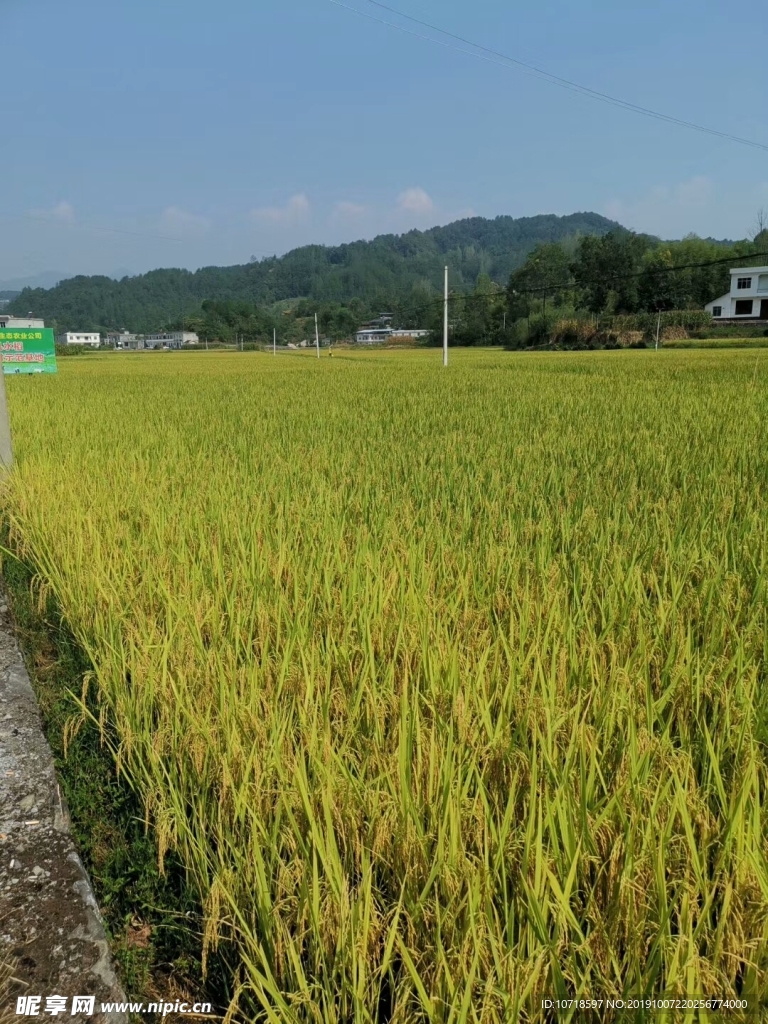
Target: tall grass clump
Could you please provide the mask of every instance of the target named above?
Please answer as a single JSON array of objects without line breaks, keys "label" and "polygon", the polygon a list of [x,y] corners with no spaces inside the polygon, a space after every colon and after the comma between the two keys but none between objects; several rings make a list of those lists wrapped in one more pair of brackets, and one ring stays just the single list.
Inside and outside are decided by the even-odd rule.
[{"label": "tall grass clump", "polygon": [[456,352],[446,372],[429,352],[346,354],[330,360],[250,354],[113,357],[62,364],[58,378],[8,380],[18,463],[4,497],[14,543],[54,594],[94,667],[88,685],[120,771],[140,795],[162,859],[171,849],[180,856],[206,908],[205,950],[225,941],[238,949],[241,1016],[279,1022],[498,1022],[547,1020],[544,997],[760,993],[768,970],[767,747],[768,390],[748,353],[614,353],[532,356]]}]

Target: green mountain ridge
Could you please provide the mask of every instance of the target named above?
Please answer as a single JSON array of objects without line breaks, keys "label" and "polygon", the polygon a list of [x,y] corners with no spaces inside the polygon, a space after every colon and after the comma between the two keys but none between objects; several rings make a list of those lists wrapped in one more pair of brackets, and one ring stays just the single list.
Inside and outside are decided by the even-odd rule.
[{"label": "green mountain ridge", "polygon": [[229,267],[205,267],[198,270],[162,269],[118,280],[103,276],[76,276],[48,289],[26,289],[6,307],[8,312],[24,314],[31,310],[59,330],[157,330],[197,313],[205,300],[241,301],[263,306],[306,298],[317,304],[347,302],[355,299],[372,309],[396,303],[418,303],[441,293],[444,264],[450,265],[451,288],[461,293],[473,289],[481,273],[505,287],[511,272],[520,266],[538,243],[559,242],[576,244],[581,237],[625,230],[617,223],[593,212],[580,212],[565,216],[548,214],[514,219],[510,216],[468,218],[423,231],[413,230],[401,235],[389,234],[335,246],[307,245],[278,256]]}]

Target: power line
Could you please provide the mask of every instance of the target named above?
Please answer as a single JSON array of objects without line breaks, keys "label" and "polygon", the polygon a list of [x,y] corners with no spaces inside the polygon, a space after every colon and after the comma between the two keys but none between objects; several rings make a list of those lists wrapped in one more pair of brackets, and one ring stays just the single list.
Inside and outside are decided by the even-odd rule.
[{"label": "power line", "polygon": [[[606,276],[562,283],[549,282],[541,285],[521,289],[521,295],[550,294],[557,291],[575,290],[598,284],[611,284],[628,280],[639,279],[648,274],[655,278],[687,270],[701,269],[761,258],[768,258],[768,252],[753,252],[745,254],[692,263],[666,267],[646,267],[638,272]],[[444,301],[442,297],[437,296],[422,303],[404,307],[399,306],[396,302],[392,303],[401,317],[426,311],[432,309],[437,311]],[[463,304],[485,302],[506,298],[506,289],[498,292],[480,295],[453,293],[450,297],[452,301],[460,300]]]},{"label": "power line", "polygon": [[[683,271],[713,267],[756,259],[768,259],[768,251],[761,251],[691,263],[665,267],[646,267],[638,272],[587,279],[578,282],[574,281],[564,284],[548,283],[544,285],[522,289],[522,294],[526,296],[534,294],[551,294],[558,291],[578,290],[597,284],[609,284],[640,278],[647,274],[658,277]],[[396,309],[398,319],[430,310],[437,312],[444,303],[444,297],[437,296],[424,302],[408,306],[400,306],[397,301],[385,300]],[[454,302],[459,301],[463,304],[485,303],[495,300],[505,301],[506,297],[506,288],[499,291],[480,295],[474,294],[454,293],[449,296],[449,301]]]},{"label": "power line", "polygon": [[525,293],[540,292],[549,292],[561,290],[569,290],[595,284],[601,284],[634,279],[639,279],[647,275],[657,277],[682,271],[700,269],[731,264],[737,261],[749,260],[757,258],[768,258],[768,252],[758,252],[741,256],[737,255],[719,259],[665,267],[659,267],[647,266],[640,271],[627,274],[606,276],[563,284],[549,283],[541,286],[525,288]]},{"label": "power line", "polygon": [[329,0],[333,5],[401,32],[463,54],[509,69],[510,64],[530,75],[547,81],[559,87],[641,115],[768,152],[768,144],[741,137],[630,102],[554,74],[528,62],[492,49],[402,12],[376,0],[364,0],[372,5],[429,30],[461,43],[462,48],[445,40],[432,37],[379,17],[337,0]]}]

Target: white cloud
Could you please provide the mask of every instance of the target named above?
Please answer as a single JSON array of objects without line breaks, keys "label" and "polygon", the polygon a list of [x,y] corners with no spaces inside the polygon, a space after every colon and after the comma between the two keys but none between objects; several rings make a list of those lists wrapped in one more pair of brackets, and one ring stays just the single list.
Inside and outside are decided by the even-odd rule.
[{"label": "white cloud", "polygon": [[52,208],[44,209],[35,209],[30,212],[33,217],[46,220],[55,221],[65,224],[71,224],[75,222],[75,212],[73,207],[69,202],[61,201]]},{"label": "white cloud", "polygon": [[422,187],[412,187],[405,190],[398,195],[397,205],[401,211],[413,214],[424,214],[431,213],[434,209],[434,203],[430,197]]},{"label": "white cloud", "polygon": [[341,219],[350,220],[358,219],[363,216],[368,212],[368,208],[362,204],[346,201],[340,201],[335,204],[334,211],[334,216]]},{"label": "white cloud", "polygon": [[176,206],[168,206],[161,215],[161,229],[178,234],[199,234],[207,231],[210,226],[210,221],[205,217],[188,212]]},{"label": "white cloud", "polygon": [[703,176],[697,176],[679,184],[673,192],[674,197],[677,202],[687,205],[708,204],[714,197],[714,187],[711,180]]},{"label": "white cloud", "polygon": [[627,228],[668,238],[694,231],[707,235],[712,233],[708,224],[717,206],[716,192],[713,182],[705,176],[695,176],[687,180],[671,185],[657,185],[643,195],[630,199],[612,199],[603,205],[604,215],[621,223]]},{"label": "white cloud", "polygon": [[263,207],[251,210],[251,216],[258,221],[265,221],[277,224],[294,224],[306,219],[310,213],[311,205],[305,193],[299,193],[292,196],[284,206]]}]

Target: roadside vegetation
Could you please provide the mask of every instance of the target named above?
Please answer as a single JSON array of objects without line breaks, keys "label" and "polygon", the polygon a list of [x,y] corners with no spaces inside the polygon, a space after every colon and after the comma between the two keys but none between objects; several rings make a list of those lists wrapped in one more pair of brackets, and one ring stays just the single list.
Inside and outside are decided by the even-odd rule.
[{"label": "roadside vegetation", "polygon": [[15,964],[14,960],[4,956],[0,956],[0,1024],[9,1024],[13,1020],[15,1016],[12,1012],[9,994],[11,990],[14,974]]},{"label": "roadside vegetation", "polygon": [[86,667],[83,688],[67,698],[62,679],[52,700],[65,702],[70,760],[96,727],[149,825],[160,871],[183,870],[202,908],[201,967],[228,949],[232,1010],[251,1020],[356,1024],[548,1021],[541,999],[668,994],[758,996],[768,990],[768,869],[764,833],[768,771],[768,698],[764,684],[768,607],[768,384],[751,353],[637,352],[547,355],[454,351],[447,372],[429,352],[339,353],[335,360],[250,353],[184,354],[162,361],[131,355],[62,363],[58,377],[7,380],[18,462],[4,499],[10,546],[33,572],[39,601],[55,600]]},{"label": "roadside vegetation", "polygon": [[[35,691],[45,732],[55,760],[57,774],[72,823],[72,831],[99,903],[121,982],[130,999],[149,1001],[201,993],[200,938],[202,934],[201,905],[177,858],[170,857],[165,874],[158,872],[156,840],[144,824],[142,802],[116,773],[114,759],[94,720],[98,707],[92,700],[88,706],[95,714],[72,728],[83,684],[93,667],[67,625],[53,593],[44,586],[31,564],[7,554],[2,563],[3,583],[12,607],[15,629]],[[226,985],[222,985],[222,970],[217,965],[208,980],[211,1001],[226,999]],[[0,965],[0,1006],[4,1006],[3,983],[10,975],[11,965]],[[8,551],[7,527],[1,545]]]}]

